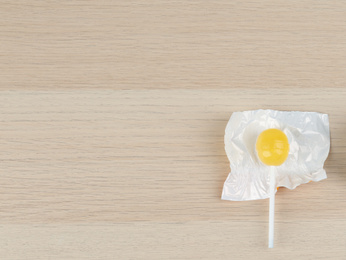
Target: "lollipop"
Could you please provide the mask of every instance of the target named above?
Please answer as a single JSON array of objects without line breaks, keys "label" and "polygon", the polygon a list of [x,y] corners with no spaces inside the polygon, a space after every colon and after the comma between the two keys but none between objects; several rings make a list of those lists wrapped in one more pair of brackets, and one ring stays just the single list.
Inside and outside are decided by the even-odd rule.
[{"label": "lollipop", "polygon": [[265,165],[269,166],[270,180],[270,198],[269,221],[269,236],[268,247],[273,249],[274,231],[274,220],[275,198],[275,183],[276,167],[284,163],[287,158],[289,151],[289,145],[287,137],[281,130],[277,129],[267,129],[260,134],[257,139],[256,144],[256,148],[257,154],[259,158]]},{"label": "lollipop", "polygon": [[299,185],[313,181],[320,181],[327,178],[326,172],[323,167],[329,153],[330,145],[329,118],[327,114],[311,112],[265,110],[260,109],[233,113],[229,120],[225,130],[225,150],[230,163],[231,170],[224,184],[221,199],[233,201],[243,201],[269,198],[269,248],[273,248],[274,230],[274,203],[276,187],[285,187],[293,190]]}]

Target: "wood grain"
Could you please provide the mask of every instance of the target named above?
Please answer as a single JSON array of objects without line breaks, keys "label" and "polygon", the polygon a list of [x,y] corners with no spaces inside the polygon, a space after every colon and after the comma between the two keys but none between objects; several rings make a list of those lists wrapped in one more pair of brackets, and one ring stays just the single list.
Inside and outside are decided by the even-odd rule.
[{"label": "wood grain", "polygon": [[[346,259],[346,142],[344,137],[346,130],[346,36],[346,5],[338,1],[321,2],[305,1],[273,2],[185,1],[49,1],[0,1],[0,134],[1,138],[0,259]],[[229,202],[220,200],[222,186],[230,170],[223,143],[224,129],[232,112],[259,108],[324,112],[330,115],[331,151],[325,166],[328,176],[327,180],[300,186],[293,191],[281,188],[276,197],[276,234],[274,250],[267,250],[268,201]]]},{"label": "wood grain", "polygon": [[298,88],[331,87],[344,87],[346,83],[345,75],[346,63],[346,24],[345,19],[346,4],[341,1],[217,1],[212,3],[207,1],[105,1],[2,1],[0,11],[0,36],[2,88],[49,89],[55,88],[64,89],[76,88],[89,89],[99,88],[106,89],[143,89],[160,88],[201,89],[239,87],[294,87]]}]

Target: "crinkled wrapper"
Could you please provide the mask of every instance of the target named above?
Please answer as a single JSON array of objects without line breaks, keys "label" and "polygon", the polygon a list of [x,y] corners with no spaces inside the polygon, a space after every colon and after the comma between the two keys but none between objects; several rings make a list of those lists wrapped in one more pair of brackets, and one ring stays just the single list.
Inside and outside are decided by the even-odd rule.
[{"label": "crinkled wrapper", "polygon": [[225,142],[225,148],[230,164],[231,171],[228,176],[224,184],[222,195],[223,200],[243,201],[248,200],[264,199],[269,197],[269,167],[260,162],[255,149],[255,146],[258,135],[263,131],[270,128],[276,128],[282,130],[287,136],[290,146],[290,150],[287,160],[281,165],[276,167],[277,172],[276,177],[276,187],[285,187],[291,189],[295,189],[298,185],[313,181],[319,181],[327,178],[326,172],[323,168],[324,163],[329,153],[330,145],[329,119],[327,114],[313,112],[309,112],[265,110],[252,110],[254,111],[234,112],[232,115],[226,127],[224,140]]}]

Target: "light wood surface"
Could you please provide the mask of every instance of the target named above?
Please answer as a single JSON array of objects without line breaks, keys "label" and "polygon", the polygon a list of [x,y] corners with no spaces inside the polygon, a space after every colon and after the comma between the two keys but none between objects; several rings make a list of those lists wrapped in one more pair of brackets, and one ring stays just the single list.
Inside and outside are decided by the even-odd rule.
[{"label": "light wood surface", "polygon": [[[1,139],[0,210],[0,259],[345,259],[346,251],[346,47],[346,4],[339,1],[250,1],[244,2],[214,1],[0,1],[0,135]],[[329,179],[300,186],[294,190],[279,189],[276,198],[275,248],[267,249],[268,200],[241,202],[220,201],[222,186],[230,170],[223,143],[224,129],[232,112],[259,108],[324,112],[330,115],[331,151],[325,166]]]}]

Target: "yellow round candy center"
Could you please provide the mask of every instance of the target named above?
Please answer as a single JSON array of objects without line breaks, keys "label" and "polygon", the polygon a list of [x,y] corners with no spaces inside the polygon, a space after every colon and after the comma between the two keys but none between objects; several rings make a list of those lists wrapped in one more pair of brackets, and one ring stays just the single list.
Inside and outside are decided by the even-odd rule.
[{"label": "yellow round candy center", "polygon": [[259,158],[264,164],[272,166],[278,166],[282,164],[287,158],[289,151],[289,145],[287,137],[281,130],[277,129],[267,129],[260,134],[257,139],[256,146],[256,150]]}]

